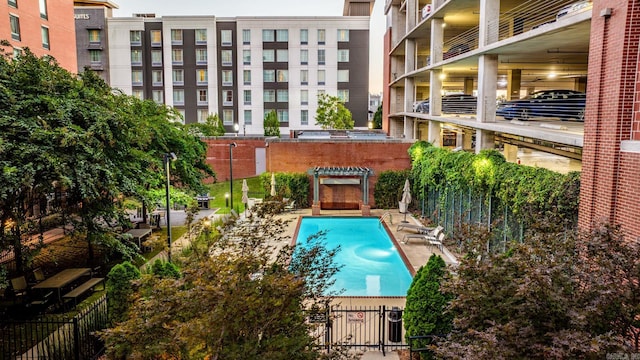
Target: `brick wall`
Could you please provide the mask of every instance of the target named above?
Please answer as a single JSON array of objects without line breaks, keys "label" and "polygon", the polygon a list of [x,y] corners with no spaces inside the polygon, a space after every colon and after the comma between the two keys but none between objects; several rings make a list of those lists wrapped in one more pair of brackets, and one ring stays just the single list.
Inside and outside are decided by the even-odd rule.
[{"label": "brick wall", "polygon": [[[640,153],[620,152],[621,141],[632,140],[632,129],[638,128],[638,103],[636,91],[639,70],[638,57],[638,50],[640,35],[640,5],[633,1],[618,0],[593,2],[590,46],[586,112],[585,117],[582,179],[579,220],[579,225],[584,229],[590,229],[593,225],[603,221],[620,224],[627,233],[633,238],[640,236],[640,229],[633,215],[640,213],[640,200],[636,194],[640,189]],[[611,17],[603,17],[599,15],[603,8],[612,8]],[[634,139],[639,140],[638,135],[634,134]]]}]

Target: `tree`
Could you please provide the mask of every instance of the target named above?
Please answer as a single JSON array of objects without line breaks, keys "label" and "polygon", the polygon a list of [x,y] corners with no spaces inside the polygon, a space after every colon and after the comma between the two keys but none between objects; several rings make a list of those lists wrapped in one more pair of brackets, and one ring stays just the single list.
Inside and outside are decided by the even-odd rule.
[{"label": "tree", "polygon": [[119,322],[126,318],[129,305],[126,301],[127,297],[132,293],[132,280],[139,279],[141,275],[137,267],[129,262],[125,262],[116,265],[108,272],[106,286],[107,292],[109,321],[112,323]]},{"label": "tree", "polygon": [[264,136],[273,136],[280,137],[280,124],[278,120],[276,111],[272,110],[265,116],[264,123]]},{"label": "tree", "polygon": [[382,129],[382,104],[380,104],[377,109],[374,115],[373,120],[373,128],[376,129]]},{"label": "tree", "polygon": [[205,123],[195,123],[187,124],[186,126],[190,133],[197,136],[223,136],[225,133],[225,129],[223,124],[218,115],[214,113],[207,115]]},{"label": "tree", "polygon": [[320,125],[324,129],[353,129],[354,125],[351,112],[345,107],[342,101],[338,97],[325,94],[318,94],[318,107],[316,113],[316,125]]},{"label": "tree", "polygon": [[[630,351],[640,304],[640,246],[634,241],[625,240],[618,227],[605,225],[591,233],[583,234],[576,231],[567,231],[543,221],[527,233],[523,243],[511,243],[506,252],[490,253],[485,250],[491,235],[483,229],[469,228],[461,232],[457,240],[466,243],[467,256],[461,261],[455,276],[443,284],[444,290],[455,295],[450,308],[454,315],[454,328],[447,340],[439,344],[436,352],[445,358],[504,359],[529,359],[604,358],[606,353]],[[467,239],[475,239],[467,244]]]},{"label": "tree", "polygon": [[[108,357],[113,358],[280,359],[315,359],[319,357],[315,349],[305,310],[322,308],[332,296],[326,296],[333,276],[338,269],[332,262],[336,251],[323,248],[321,233],[316,238],[316,245],[304,250],[297,251],[283,244],[288,240],[281,234],[287,223],[260,210],[261,218],[242,221],[219,222],[212,227],[219,230],[211,235],[199,236],[185,254],[174,256],[174,261],[180,266],[183,276],[179,278],[162,278],[148,274],[134,284],[136,291],[126,302],[132,305],[127,319],[103,333]],[[280,244],[279,250],[268,244]]]},{"label": "tree", "polygon": [[[433,254],[429,259],[426,265],[420,268],[413,279],[412,283],[407,292],[406,305],[403,315],[407,341],[410,336],[415,336],[432,335],[439,336],[449,334],[452,327],[452,315],[445,310],[453,297],[449,294],[445,294],[441,291],[440,287],[446,273],[446,265],[444,261],[440,256]],[[414,343],[417,347],[425,347],[431,342],[427,340],[419,340]],[[428,353],[423,354],[423,359],[432,359],[432,354]]]}]

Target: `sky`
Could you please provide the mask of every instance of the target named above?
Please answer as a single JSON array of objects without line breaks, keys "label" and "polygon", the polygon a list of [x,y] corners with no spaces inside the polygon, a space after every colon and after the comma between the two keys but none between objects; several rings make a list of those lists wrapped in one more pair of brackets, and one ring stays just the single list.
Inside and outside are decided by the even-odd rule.
[{"label": "sky", "polygon": [[[220,17],[251,16],[342,16],[344,0],[318,0],[314,1],[302,0],[181,0],[113,0],[120,8],[114,10],[114,17],[128,17],[135,13],[154,13],[158,17],[166,15],[212,15]],[[383,39],[385,28],[384,5],[386,0],[376,0],[370,23],[370,65],[369,88],[370,93],[378,94],[382,92],[382,83]]]}]

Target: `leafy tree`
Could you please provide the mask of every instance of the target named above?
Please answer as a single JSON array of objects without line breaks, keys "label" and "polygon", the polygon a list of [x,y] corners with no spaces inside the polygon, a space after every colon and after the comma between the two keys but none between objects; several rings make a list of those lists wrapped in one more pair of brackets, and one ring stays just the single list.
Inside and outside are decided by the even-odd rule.
[{"label": "leafy tree", "polygon": [[332,262],[336,250],[328,250],[321,244],[322,236],[316,236],[317,245],[293,255],[293,249],[285,245],[288,240],[281,232],[288,223],[262,212],[260,218],[237,222],[231,218],[227,224],[221,223],[214,225],[214,234],[208,232],[196,239],[186,254],[173,257],[184,273],[181,278],[162,278],[144,274],[141,281],[135,283],[136,292],[128,299],[131,309],[126,320],[107,330],[102,335],[106,342],[107,355],[111,358],[271,359],[315,359],[319,357],[309,325],[306,320],[306,308],[320,309],[331,299],[331,294],[327,295],[332,276],[338,269]]},{"label": "leafy tree", "polygon": [[272,110],[265,116],[264,123],[264,136],[275,136],[280,137],[280,124],[278,120],[276,111]]},{"label": "leafy tree", "polygon": [[325,94],[318,94],[318,107],[316,113],[316,125],[320,125],[324,129],[353,129],[354,123],[351,112],[345,107],[342,101],[338,97]]},{"label": "leafy tree", "polygon": [[195,123],[187,124],[186,126],[189,132],[194,135],[199,136],[223,136],[225,133],[225,129],[223,124],[218,115],[214,113],[208,115],[204,123]]},{"label": "leafy tree", "polygon": [[464,244],[467,255],[456,270],[457,275],[444,283],[444,290],[455,295],[450,308],[454,315],[454,328],[447,340],[441,343],[436,350],[441,357],[457,359],[549,359],[604,358],[607,353],[629,351],[635,331],[634,324],[640,312],[640,246],[637,242],[625,240],[618,226],[604,226],[587,234],[564,230],[550,222],[539,222],[534,230],[527,233],[523,243],[511,243],[506,252],[492,253],[485,251],[490,235],[483,229],[471,227],[459,232],[456,240]]},{"label": "leafy tree", "polygon": [[[434,335],[439,336],[448,334],[451,330],[452,326],[452,315],[445,310],[453,297],[449,294],[445,294],[441,291],[440,287],[446,272],[446,265],[444,261],[440,256],[433,254],[429,259],[426,265],[420,268],[414,278],[407,292],[406,305],[403,315],[407,341],[412,336]],[[431,341],[420,340],[413,343],[418,347],[426,347]],[[422,359],[429,359],[433,358],[432,353],[424,353]]]},{"label": "leafy tree", "polygon": [[166,262],[159,259],[156,259],[151,268],[151,273],[161,278],[179,278],[181,275],[179,268],[175,264],[171,262]]},{"label": "leafy tree", "polygon": [[129,305],[126,300],[133,290],[132,289],[131,281],[135,279],[139,279],[141,274],[137,267],[129,262],[125,262],[116,265],[108,272],[106,286],[107,290],[108,308],[109,317],[111,324],[120,321],[126,318],[126,314],[129,308]]},{"label": "leafy tree", "polygon": [[374,115],[373,120],[373,128],[376,129],[382,129],[382,104],[380,104],[377,109]]}]

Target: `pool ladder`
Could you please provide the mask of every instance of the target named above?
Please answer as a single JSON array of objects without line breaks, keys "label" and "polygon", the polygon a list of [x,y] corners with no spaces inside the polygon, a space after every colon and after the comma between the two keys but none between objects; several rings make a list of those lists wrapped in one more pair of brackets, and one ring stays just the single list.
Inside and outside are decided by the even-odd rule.
[{"label": "pool ladder", "polygon": [[386,217],[388,217],[391,225],[392,224],[393,224],[392,218],[392,214],[389,212],[385,212],[380,218],[380,225],[383,222]]}]

